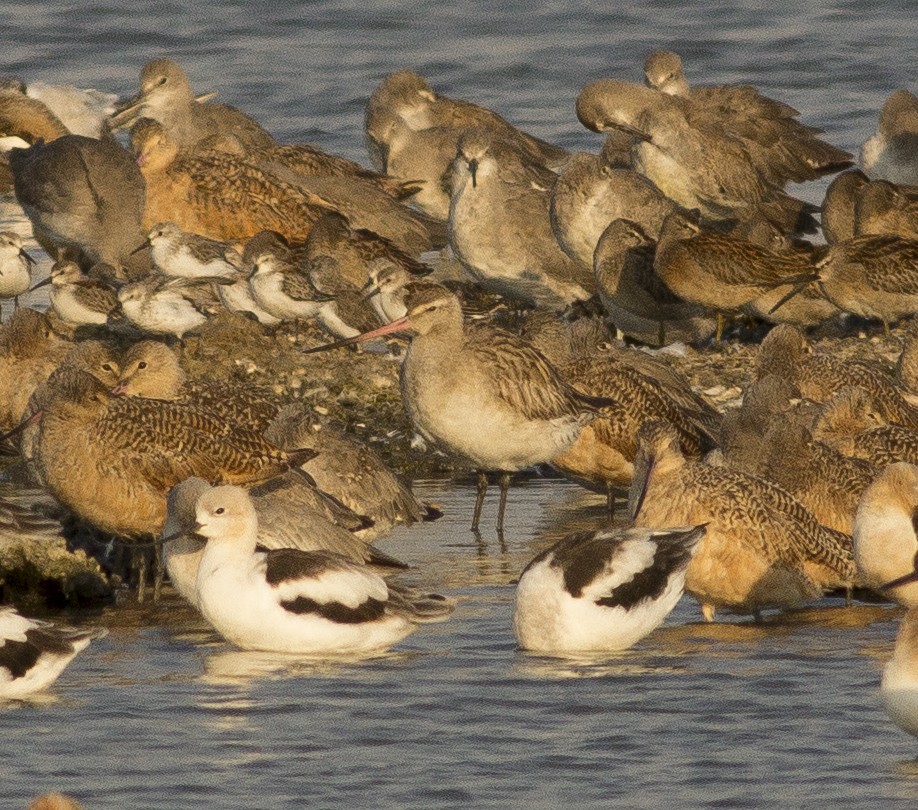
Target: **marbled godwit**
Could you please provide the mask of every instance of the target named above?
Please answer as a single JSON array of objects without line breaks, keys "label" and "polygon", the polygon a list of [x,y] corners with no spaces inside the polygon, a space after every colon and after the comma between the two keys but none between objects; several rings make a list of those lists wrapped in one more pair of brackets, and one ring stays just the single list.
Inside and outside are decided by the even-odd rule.
[{"label": "marbled godwit", "polygon": [[[884,669],[881,685],[881,696],[886,712],[897,726],[913,736],[918,737],[918,608],[912,608],[903,618],[895,645],[893,657]],[[918,574],[912,573],[913,581],[918,582]]]},{"label": "marbled godwit", "polygon": [[609,401],[579,393],[565,382],[540,352],[518,337],[492,328],[465,324],[458,298],[440,285],[416,282],[406,298],[407,316],[353,340],[368,340],[402,330],[414,334],[401,367],[400,379],[403,402],[415,428],[428,440],[438,443],[448,451],[471,461],[479,470],[478,495],[471,528],[476,531],[487,486],[486,470],[500,470],[501,497],[498,512],[498,533],[502,532],[504,511],[511,472],[551,460],[575,441],[582,427],[595,417],[596,409]]},{"label": "marbled godwit", "polygon": [[208,140],[231,135],[247,148],[261,148],[274,146],[274,140],[257,122],[234,107],[222,104],[198,102],[183,69],[173,61],[166,59],[156,59],[145,64],[140,73],[138,94],[126,102],[112,119],[113,127],[128,126],[141,116],[160,122],[171,138],[183,148],[191,149]]},{"label": "marbled godwit", "polygon": [[684,587],[700,602],[705,619],[712,620],[716,608],[723,606],[735,611],[757,613],[765,607],[786,607],[814,597],[828,589],[854,586],[856,577],[850,538],[820,525],[807,509],[782,489],[762,479],[700,462],[689,462],[680,451],[678,432],[665,422],[647,422],[638,431],[639,450],[635,460],[635,473],[629,495],[629,505],[636,527],[661,528],[665,526],[707,523],[707,532],[689,566]]},{"label": "marbled godwit", "polygon": [[906,329],[901,352],[896,365],[896,378],[901,392],[910,404],[918,405],[918,324],[913,321]]},{"label": "marbled godwit", "polygon": [[[147,117],[137,122],[131,130],[131,141],[146,187],[146,202],[143,212],[143,223],[147,231],[158,221],[173,221],[184,230],[219,240],[244,241],[265,228],[281,232],[288,238],[304,239],[316,219],[332,207],[316,196],[264,173],[254,165],[236,155],[212,151],[183,152],[162,126]],[[143,235],[135,239],[132,249],[142,242]]]},{"label": "marbled godwit", "polygon": [[839,390],[825,405],[814,426],[814,434],[818,439],[846,455],[865,460],[877,466],[881,466],[899,461],[918,463],[918,432],[910,428],[884,422],[882,412],[872,394],[858,386]]},{"label": "marbled godwit", "polygon": [[55,334],[46,315],[27,308],[19,308],[6,324],[0,325],[0,429],[8,430],[18,424],[25,410],[32,391],[49,376],[65,357],[72,345]]},{"label": "marbled godwit", "polygon": [[860,163],[865,173],[871,178],[888,180],[895,183],[918,185],[918,97],[903,88],[891,94],[885,102],[880,114],[876,133],[866,140],[861,148]]},{"label": "marbled godwit", "polygon": [[30,804],[27,810],[83,810],[83,807],[73,798],[64,794],[58,793],[46,793],[35,798]]},{"label": "marbled godwit", "polygon": [[537,304],[560,308],[575,301],[589,299],[594,283],[589,267],[582,267],[562,251],[551,229],[549,210],[549,192],[556,175],[532,163],[507,145],[495,140],[485,129],[468,130],[460,137],[453,168],[449,224],[450,244],[460,261],[478,282],[489,289]]},{"label": "marbled godwit", "polygon": [[19,296],[29,291],[31,282],[31,269],[35,260],[24,250],[21,237],[15,232],[0,232],[0,299],[6,299],[13,298],[15,310],[19,305]]},{"label": "marbled godwit", "polygon": [[196,532],[207,539],[196,583],[197,602],[204,617],[230,642],[242,648],[315,655],[364,655],[378,653],[412,632],[419,623],[443,620],[453,609],[452,602],[439,595],[413,593],[389,584],[367,567],[330,552],[307,552],[291,549],[257,552],[258,518],[249,496],[239,487],[218,487],[200,496],[196,508]]},{"label": "marbled godwit", "polygon": [[550,214],[552,229],[562,249],[585,267],[593,267],[596,245],[607,226],[616,219],[626,219],[637,223],[642,230],[655,239],[666,215],[676,208],[676,204],[667,198],[645,177],[632,170],[609,165],[601,155],[578,153],[571,157],[553,185],[550,196]]},{"label": "marbled godwit", "polygon": [[69,260],[62,260],[54,264],[48,277],[31,288],[36,289],[48,283],[52,284],[50,300],[55,313],[65,322],[76,325],[103,325],[107,323],[110,315],[119,308],[118,296],[107,276],[93,268],[89,274],[84,274],[77,263]]},{"label": "marbled godwit", "polygon": [[816,272],[805,256],[775,252],[742,238],[703,229],[684,212],[675,212],[667,216],[662,228],[654,261],[654,270],[667,287],[684,300],[716,311],[718,319],[717,340],[721,337],[724,313],[734,312],[758,298],[765,291],[776,288],[788,292],[816,279]]},{"label": "marbled godwit", "polygon": [[[257,543],[260,550],[290,548],[306,551],[326,551],[336,553],[354,562],[392,571],[407,567],[332,522],[320,510],[312,510],[305,504],[298,504],[296,510],[282,509],[286,502],[275,497],[274,490],[259,494],[249,494],[259,519]],[[196,585],[198,571],[206,542],[195,534],[196,515],[195,510],[198,498],[213,488],[203,479],[192,477],[178,484],[170,491],[167,502],[167,515],[162,534],[163,544],[163,561],[173,586],[190,604],[197,605]]]},{"label": "marbled godwit", "polygon": [[385,534],[396,524],[403,523],[407,524],[436,517],[440,514],[416,498],[407,483],[389,469],[378,455],[367,445],[325,424],[318,422],[296,406],[288,406],[282,410],[265,433],[266,438],[281,449],[313,449],[318,455],[303,465],[321,490],[334,496],[357,514],[365,515],[373,521],[373,535]]},{"label": "marbled godwit", "polygon": [[199,279],[171,278],[157,274],[151,274],[139,281],[133,282],[120,288],[117,295],[121,311],[136,326],[143,331],[155,335],[173,335],[180,340],[189,332],[201,327],[210,316],[218,313],[220,306],[210,284]]},{"label": "marbled godwit", "polygon": [[64,123],[42,101],[28,97],[21,84],[8,83],[0,87],[0,131],[5,139],[17,139],[13,142],[19,146],[28,146],[40,140],[46,143],[68,134],[70,132]]},{"label": "marbled godwit", "polygon": [[716,446],[720,416],[706,403],[698,404],[696,397],[684,397],[659,381],[620,360],[611,352],[596,352],[558,367],[562,375],[575,389],[592,396],[608,398],[612,402],[602,407],[596,419],[586,425],[572,445],[551,459],[552,466],[587,487],[607,494],[610,510],[613,504],[613,489],[629,487],[632,481],[634,456],[637,449],[636,434],[643,422],[662,418],[677,427],[683,451],[695,458]]},{"label": "marbled godwit", "polygon": [[100,628],[82,629],[68,629],[56,627],[46,622],[29,619],[18,614],[14,608],[4,606],[0,611],[0,699],[20,699],[50,686],[79,652],[86,648],[91,641],[105,635],[106,631]]},{"label": "marbled godwit", "polygon": [[918,312],[918,239],[906,239],[893,235],[864,235],[831,245],[825,257],[816,263],[820,285],[826,297],[841,309],[866,318],[880,320],[888,334],[890,324],[905,316]]},{"label": "marbled godwit", "polygon": [[49,491],[76,514],[103,531],[126,537],[151,536],[161,532],[166,512],[166,493],[178,482],[194,475],[220,483],[252,484],[266,481],[301,463],[309,453],[283,453],[258,434],[240,427],[231,427],[217,417],[179,404],[138,398],[116,397],[86,372],[72,370],[56,379],[41,413],[36,459]]},{"label": "marbled godwit", "polygon": [[671,291],[656,273],[653,266],[656,244],[635,222],[616,218],[603,232],[595,248],[593,268],[600,299],[614,326],[626,336],[650,344],[662,345],[676,341],[691,343],[701,342],[713,336],[716,330],[716,320],[707,316],[704,307],[686,302]]},{"label": "marbled godwit", "polygon": [[687,567],[695,549],[705,533],[704,525],[693,528],[656,531],[631,529],[578,533],[565,538],[540,554],[526,566],[517,584],[513,628],[520,645],[525,649],[552,654],[579,652],[609,652],[627,649],[662,623],[682,596]]},{"label": "marbled godwit", "polygon": [[906,462],[896,462],[885,467],[862,494],[854,521],[853,538],[854,554],[859,574],[865,586],[882,591],[897,602],[911,608],[918,607],[918,581],[885,588],[889,582],[913,572],[918,551],[918,538],[915,522],[915,513],[918,508],[918,467]]},{"label": "marbled godwit", "polygon": [[212,379],[195,379],[187,377],[180,364],[177,354],[165,344],[155,341],[141,341],[130,347],[124,354],[121,361],[121,372],[113,387],[116,395],[140,397],[178,402],[213,414],[230,425],[245,427],[262,432],[278,414],[279,406],[276,397],[266,389],[251,385],[237,385]]},{"label": "marbled godwit", "polygon": [[371,158],[378,169],[384,171],[386,144],[375,141],[373,133],[378,131],[375,119],[380,112],[392,112],[404,120],[411,129],[420,130],[436,127],[445,127],[458,130],[482,128],[511,143],[531,158],[550,168],[561,167],[569,154],[565,150],[534,137],[518,129],[493,111],[470,102],[452,99],[435,93],[423,77],[411,70],[402,70],[389,75],[376,87],[367,104],[365,119],[365,129]]},{"label": "marbled godwit", "polygon": [[848,457],[814,439],[807,427],[790,421],[778,421],[770,427],[763,440],[769,452],[761,476],[779,485],[804,505],[820,523],[845,534],[851,534],[858,503],[863,492],[867,489],[878,469],[867,461]]},{"label": "marbled godwit", "polygon": [[634,169],[652,180],[662,192],[686,209],[697,209],[707,221],[743,219],[759,211],[784,231],[814,231],[816,223],[812,216],[815,207],[789,196],[766,174],[761,174],[761,166],[753,161],[743,142],[726,132],[721,125],[695,116],[695,108],[678,99],[632,83],[607,79],[591,83],[581,90],[577,100],[577,116],[587,128],[600,132],[615,128],[632,133],[637,139],[632,152]]},{"label": "marbled godwit", "polygon": [[90,264],[106,261],[130,278],[138,277],[150,269],[145,257],[132,255],[132,250],[144,239],[141,225],[144,209],[144,180],[130,154],[112,139],[100,140],[67,134],[49,143],[37,143],[25,150],[14,149],[10,153],[10,166],[13,172],[16,197],[31,221],[36,238],[51,255],[57,256],[60,249],[76,250]]},{"label": "marbled godwit", "polygon": [[644,62],[645,84],[668,95],[679,97],[687,101],[698,118],[722,125],[731,135],[741,138],[755,161],[756,165],[766,178],[782,186],[789,180],[800,182],[833,173],[852,165],[852,155],[817,138],[821,131],[797,122],[799,112],[785,103],[762,96],[754,87],[746,85],[690,86],[685,77],[680,56],[670,51],[659,50],[651,53]]},{"label": "marbled godwit", "polygon": [[918,201],[914,193],[908,194],[903,188],[884,180],[874,180],[859,190],[855,204],[855,216],[854,235],[860,236],[870,234],[892,234],[907,239],[918,239]]},{"label": "marbled godwit", "polygon": [[851,169],[838,175],[827,188],[821,210],[822,229],[827,242],[831,244],[852,238],[855,234],[855,208],[858,191],[869,183],[869,179],[861,170]]},{"label": "marbled godwit", "polygon": [[756,377],[760,378],[769,374],[776,374],[795,385],[803,397],[822,404],[843,388],[856,386],[869,391],[885,421],[918,430],[918,411],[907,402],[893,379],[873,364],[857,361],[851,362],[842,360],[827,352],[811,352],[802,331],[792,325],[785,324],[774,327],[763,340],[756,361]]}]

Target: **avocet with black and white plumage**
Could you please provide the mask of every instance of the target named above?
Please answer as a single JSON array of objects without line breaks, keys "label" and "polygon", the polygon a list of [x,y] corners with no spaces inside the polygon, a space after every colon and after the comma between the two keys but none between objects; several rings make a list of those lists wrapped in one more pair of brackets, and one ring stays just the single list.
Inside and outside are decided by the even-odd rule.
[{"label": "avocet with black and white plumage", "polygon": [[[912,606],[902,621],[895,645],[893,657],[884,669],[881,685],[881,696],[886,712],[896,725],[913,736],[918,737],[918,606]],[[881,589],[895,593],[918,582],[918,553],[916,553],[911,571],[905,575],[883,585]]]},{"label": "avocet with black and white plumage", "polygon": [[49,623],[24,617],[11,607],[2,607],[0,611],[0,699],[21,699],[50,686],[77,654],[87,647],[91,640],[104,636],[107,631],[102,628],[74,629],[57,627]]},{"label": "avocet with black and white plumage", "polygon": [[683,594],[686,569],[697,545],[706,532],[702,525],[661,530],[623,529],[581,533],[568,536],[540,554],[527,565],[519,579],[513,625],[517,639],[524,649],[545,653],[606,652],[625,650],[660,625]]},{"label": "avocet with black and white plumage", "polygon": [[210,489],[197,499],[195,532],[208,540],[198,570],[196,586],[197,604],[203,615],[223,637],[240,648],[316,656],[373,654],[384,650],[412,632],[418,624],[443,620],[453,609],[453,602],[437,594],[424,594],[388,583],[371,569],[332,552],[291,549],[256,551],[258,519],[249,495],[241,487],[223,486]]}]

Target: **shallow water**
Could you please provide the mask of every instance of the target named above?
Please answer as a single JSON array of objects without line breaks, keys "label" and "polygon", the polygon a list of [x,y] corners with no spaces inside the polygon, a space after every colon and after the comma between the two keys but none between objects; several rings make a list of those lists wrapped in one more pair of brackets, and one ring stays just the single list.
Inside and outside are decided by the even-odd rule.
[{"label": "shallow water", "polygon": [[[442,503],[446,517],[380,541],[381,548],[415,565],[414,580],[459,598],[458,611],[448,623],[423,628],[386,656],[369,662],[314,665],[230,650],[173,596],[156,608],[125,605],[82,620],[106,624],[111,633],[77,658],[44,700],[0,708],[0,806],[21,807],[39,790],[69,790],[94,808],[368,807],[381,808],[614,806],[619,807],[914,807],[918,788],[918,745],[888,722],[877,698],[880,670],[892,647],[900,612],[888,606],[845,605],[830,600],[756,624],[735,618],[704,626],[690,598],[631,653],[609,660],[557,661],[518,652],[510,628],[514,579],[535,552],[566,531],[600,525],[603,510],[572,484],[536,479],[513,488],[504,548],[488,531],[480,543],[467,531],[474,494],[468,484],[424,483],[421,493]],[[132,94],[143,62],[165,54],[184,64],[197,91],[220,90],[219,99],[247,110],[283,141],[305,140],[366,163],[361,127],[365,100],[386,72],[411,65],[442,92],[486,103],[539,136],[579,149],[597,149],[602,138],[580,127],[572,110],[580,86],[604,75],[640,80],[643,57],[655,46],[682,52],[690,80],[750,82],[802,110],[804,122],[824,128],[830,141],[853,151],[873,130],[879,108],[892,89],[914,85],[915,14],[908,4],[849,2],[799,4],[792,15],[781,5],[710,3],[703,13],[685,2],[652,2],[621,11],[606,3],[520,3],[376,3],[370,11],[355,2],[251,3],[219,1],[202,4],[18,2],[4,4],[0,34],[7,74]],[[820,200],[825,182],[800,190],[807,199]],[[0,210],[0,226],[15,222],[15,209]]]}]

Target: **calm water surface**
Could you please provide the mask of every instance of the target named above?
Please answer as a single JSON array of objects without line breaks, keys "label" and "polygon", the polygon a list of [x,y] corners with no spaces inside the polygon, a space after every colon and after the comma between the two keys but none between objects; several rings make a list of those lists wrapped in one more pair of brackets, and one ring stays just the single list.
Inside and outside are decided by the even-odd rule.
[{"label": "calm water surface", "polygon": [[[918,801],[918,745],[887,722],[876,689],[901,616],[896,608],[824,602],[756,624],[742,619],[702,626],[694,602],[685,598],[663,627],[629,654],[609,660],[555,661],[518,652],[510,628],[514,579],[533,553],[568,530],[600,525],[603,511],[571,484],[536,479],[512,491],[505,544],[467,532],[474,492],[466,484],[423,483],[422,493],[443,503],[445,519],[381,540],[381,548],[417,566],[414,580],[459,598],[452,621],[420,630],[385,657],[368,662],[314,665],[230,650],[174,597],[155,608],[120,607],[85,619],[107,625],[111,633],[78,658],[43,702],[0,708],[0,807],[20,808],[39,790],[64,789],[96,808],[551,807],[911,807]],[[681,51],[691,81],[749,81],[803,111],[806,123],[824,128],[830,141],[853,151],[872,132],[881,103],[894,88],[915,87],[914,46],[918,29],[910,3],[803,3],[790,14],[784,5],[653,2],[618,11],[608,3],[434,3],[377,3],[369,10],[354,2],[278,3],[5,3],[0,30],[5,73],[132,94],[141,64],[156,56],[172,56],[185,66],[197,90],[220,90],[220,99],[249,111],[282,141],[308,141],[366,163],[361,127],[365,100],[384,74],[406,65],[418,69],[439,91],[488,104],[536,134],[575,149],[597,149],[601,139],[575,122],[573,102],[581,85],[602,75],[639,79],[643,57],[655,46]],[[817,202],[826,186],[817,182],[800,193]],[[16,210],[0,209],[0,226],[16,223]]]}]

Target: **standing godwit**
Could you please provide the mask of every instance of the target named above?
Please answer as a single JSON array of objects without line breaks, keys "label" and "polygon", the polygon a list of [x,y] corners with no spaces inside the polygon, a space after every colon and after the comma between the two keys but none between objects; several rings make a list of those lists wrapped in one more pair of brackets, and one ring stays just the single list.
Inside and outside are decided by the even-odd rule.
[{"label": "standing godwit", "polygon": [[586,652],[608,652],[627,649],[662,623],[682,595],[687,568],[697,545],[705,533],[704,525],[691,528],[665,530],[627,529],[581,533],[568,536],[540,554],[525,567],[517,586],[513,626],[516,637],[524,649],[551,654]]},{"label": "standing godwit", "polygon": [[242,648],[313,655],[366,655],[380,652],[408,635],[419,623],[444,620],[453,609],[453,602],[434,594],[415,594],[390,584],[370,569],[331,552],[285,549],[257,552],[258,516],[246,492],[239,487],[218,487],[200,495],[196,507],[196,532],[207,540],[196,582],[197,603],[203,615],[227,640]]},{"label": "standing godwit", "polygon": [[511,472],[551,460],[575,441],[582,427],[595,417],[597,408],[609,401],[580,393],[567,384],[542,354],[518,337],[490,327],[466,325],[458,298],[439,284],[414,283],[406,299],[407,316],[354,339],[363,341],[400,331],[410,331],[413,336],[401,368],[400,380],[403,403],[415,427],[425,438],[470,461],[479,469],[478,492],[471,528],[476,532],[487,487],[486,470],[500,471],[500,501],[497,526],[501,534]]}]

